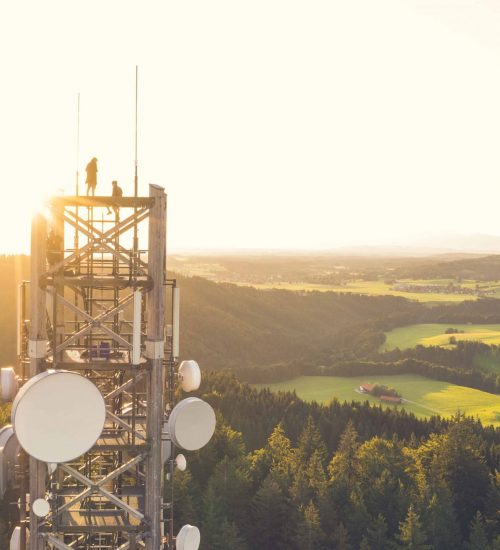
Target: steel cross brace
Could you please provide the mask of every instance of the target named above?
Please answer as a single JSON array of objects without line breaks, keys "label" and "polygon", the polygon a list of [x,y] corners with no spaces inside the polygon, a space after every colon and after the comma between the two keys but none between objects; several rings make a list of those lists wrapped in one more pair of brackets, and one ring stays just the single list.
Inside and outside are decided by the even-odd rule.
[{"label": "steel cross brace", "polygon": [[61,550],[73,550],[73,548],[67,545],[62,541],[58,538],[48,533],[43,533],[42,536],[50,543],[55,547]]},{"label": "steel cross brace", "polygon": [[133,434],[138,438],[142,440],[146,441],[146,437],[138,431],[133,429],[129,424],[118,416],[111,412],[112,411],[107,410],[106,412],[108,419],[117,424],[123,428],[127,431]]},{"label": "steel cross brace", "polygon": [[[88,228],[96,234],[100,240],[111,240],[124,233],[133,227],[134,223],[139,223],[148,217],[149,213],[147,209],[143,209],[133,214],[118,224],[103,233],[92,227]],[[93,249],[99,250],[98,245],[92,240],[68,257],[52,266],[46,273],[48,275],[56,273],[63,267],[67,267],[71,265],[73,261],[86,259],[94,250]],[[76,227],[74,220],[70,224],[79,231],[81,230],[77,227],[79,220],[88,226],[86,222],[77,216]],[[91,238],[90,232],[85,232],[86,236]],[[142,262],[144,268],[146,263]],[[69,223],[69,219],[64,218]]]},{"label": "steel cross brace", "polygon": [[108,491],[104,490],[102,486],[131,468],[143,460],[143,455],[138,455],[95,483],[75,469],[65,464],[60,464],[60,468],[62,469],[72,477],[88,487],[85,490],[59,508],[56,513],[52,514],[51,518],[54,518],[70,508],[77,503],[92,494],[98,493],[106,498],[129,514],[134,516],[142,521],[145,517],[142,513],[130,506]]},{"label": "steel cross brace", "polygon": [[121,299],[116,307],[106,311],[94,318],[80,308],[52,290],[47,289],[47,292],[57,299],[61,303],[88,322],[87,326],[84,327],[70,336],[56,348],[55,352],[58,353],[67,348],[70,344],[89,333],[94,329],[100,330],[112,338],[122,346],[128,349],[132,348],[131,344],[103,323],[110,317],[112,317],[127,306],[133,299],[133,293]]},{"label": "steel cross brace", "polygon": [[[111,229],[104,233],[100,231],[86,221],[72,213],[69,212],[62,216],[64,220],[77,230],[87,236],[90,240],[97,241],[99,246],[106,249],[121,261],[126,264],[130,262],[130,257],[122,256],[120,252],[130,255],[130,251],[119,245],[118,244],[117,249],[111,248],[107,243],[109,242],[113,244],[114,235],[116,227]],[[146,218],[149,214],[146,212],[141,216],[134,220],[137,224],[138,223]],[[147,267],[147,264],[141,260],[139,260],[139,264],[143,267]],[[133,223],[127,226],[126,230],[130,229],[133,225]],[[70,218],[67,214],[70,214],[74,219]],[[135,218],[134,214],[129,218]]]}]

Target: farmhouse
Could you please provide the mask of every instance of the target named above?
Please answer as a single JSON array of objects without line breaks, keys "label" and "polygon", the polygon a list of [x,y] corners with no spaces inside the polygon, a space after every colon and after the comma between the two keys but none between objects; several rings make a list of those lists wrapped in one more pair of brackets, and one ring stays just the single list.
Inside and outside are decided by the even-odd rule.
[{"label": "farmhouse", "polygon": [[365,382],[359,386],[359,391],[362,393],[366,393],[370,394],[373,390],[375,386],[375,384],[373,384]]},{"label": "farmhouse", "polygon": [[400,397],[393,396],[381,395],[380,397],[380,401],[390,403],[402,403],[402,398]]}]

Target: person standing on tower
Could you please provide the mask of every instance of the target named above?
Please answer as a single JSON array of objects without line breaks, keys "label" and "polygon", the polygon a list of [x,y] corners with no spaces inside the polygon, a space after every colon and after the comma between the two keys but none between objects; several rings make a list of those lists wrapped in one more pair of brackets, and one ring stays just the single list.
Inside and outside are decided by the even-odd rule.
[{"label": "person standing on tower", "polygon": [[95,190],[97,183],[97,170],[98,172],[97,163],[97,158],[93,157],[86,167],[87,177],[86,175],[87,192],[87,196],[90,194],[95,195]]}]

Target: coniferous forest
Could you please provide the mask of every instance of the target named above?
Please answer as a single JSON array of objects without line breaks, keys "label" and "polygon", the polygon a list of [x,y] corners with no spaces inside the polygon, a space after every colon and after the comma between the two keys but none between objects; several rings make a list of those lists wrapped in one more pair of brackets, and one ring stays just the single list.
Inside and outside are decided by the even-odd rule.
[{"label": "coniferous forest", "polygon": [[[467,417],[458,410],[453,418],[430,417],[422,420],[400,408],[383,409],[370,403],[333,401],[326,405],[304,402],[294,393],[277,393],[254,389],[246,383],[283,381],[302,375],[367,376],[377,374],[413,374],[500,394],[500,377],[495,371],[479,368],[477,358],[492,364],[500,364],[500,347],[472,341],[458,342],[451,347],[425,346],[384,351],[385,331],[415,323],[500,323],[500,301],[492,298],[431,306],[396,296],[370,296],[344,293],[267,290],[210,281],[205,278],[178,276],[182,297],[181,320],[181,357],[198,359],[205,375],[198,394],[213,406],[219,419],[213,440],[199,452],[188,454],[188,470],[174,474],[176,531],[186,523],[201,526],[203,550],[369,550],[423,549],[500,550],[500,430]],[[15,363],[15,284],[28,276],[29,260],[25,257],[4,257],[0,259],[6,292],[2,310],[0,348],[2,365]],[[3,544],[8,541],[5,525]],[[0,419],[7,423],[8,413]]]},{"label": "coniferous forest", "polygon": [[218,410],[219,420],[216,435],[209,446],[190,458],[188,471],[176,475],[176,517],[179,524],[192,522],[203,527],[202,547],[208,550],[265,549],[363,549],[444,549],[484,550],[500,548],[500,491],[498,470],[500,466],[500,431],[484,428],[478,423],[459,414],[447,421],[434,418],[425,422],[403,412],[387,411],[364,404],[342,404],[334,400],[328,407],[304,403],[291,393],[274,395],[265,390],[259,392],[239,383],[230,375],[214,374],[206,379],[201,394]]}]

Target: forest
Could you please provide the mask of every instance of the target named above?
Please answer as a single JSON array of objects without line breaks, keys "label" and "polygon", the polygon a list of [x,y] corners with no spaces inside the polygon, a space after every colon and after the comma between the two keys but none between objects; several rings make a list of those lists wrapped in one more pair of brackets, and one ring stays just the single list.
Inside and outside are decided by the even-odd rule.
[{"label": "forest", "polygon": [[424,422],[403,412],[387,411],[366,405],[333,402],[328,406],[304,403],[291,393],[274,395],[265,390],[256,392],[227,374],[214,374],[205,379],[201,394],[218,410],[219,420],[214,442],[190,458],[188,471],[176,475],[176,516],[178,523],[193,522],[203,527],[202,549],[211,550],[277,550],[286,549],[385,550],[389,549],[490,550],[500,548],[500,492],[498,470],[500,463],[500,431],[482,428],[479,423],[458,414],[448,422],[435,418]]},{"label": "forest", "polygon": [[[477,360],[500,365],[500,348],[475,342],[460,342],[448,349],[434,345],[384,351],[385,332],[401,326],[422,323],[500,323],[500,302],[493,298],[430,305],[395,296],[369,296],[358,294],[260,289],[172,273],[181,289],[181,357],[197,359],[206,375],[198,395],[212,404],[218,415],[217,431],[210,445],[188,457],[188,469],[175,475],[175,515],[178,527],[188,522],[201,527],[203,550],[395,550],[399,549],[426,550],[500,550],[500,431],[458,412],[452,419],[435,416],[421,420],[402,409],[388,409],[360,402],[305,403],[294,394],[252,389],[247,383],[285,380],[306,374],[319,376],[411,373],[500,394],[500,374],[481,367]],[[3,307],[0,313],[0,363],[15,363],[16,285],[30,274],[28,257],[0,257],[0,277],[4,285]]]}]

